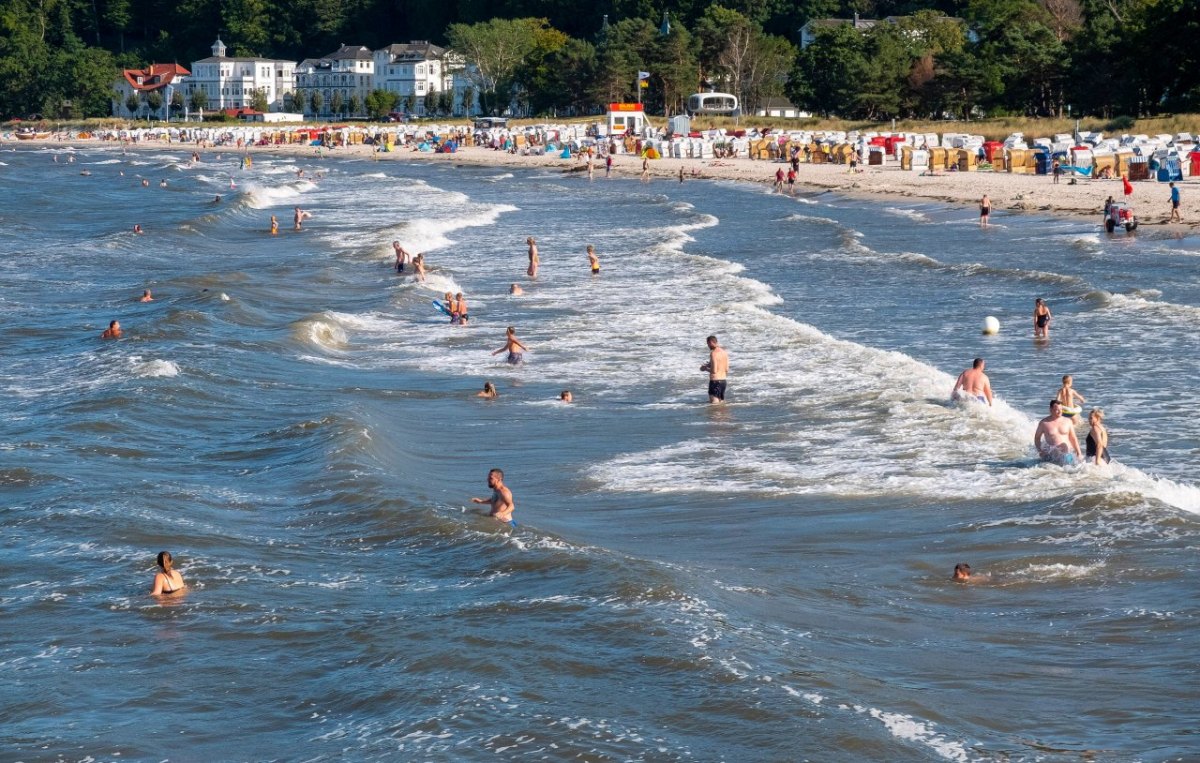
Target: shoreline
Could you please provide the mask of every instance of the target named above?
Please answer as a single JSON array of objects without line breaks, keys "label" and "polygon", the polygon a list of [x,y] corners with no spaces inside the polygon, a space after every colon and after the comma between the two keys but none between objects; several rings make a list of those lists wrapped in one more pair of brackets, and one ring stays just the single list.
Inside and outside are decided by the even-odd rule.
[{"label": "shoreline", "polygon": [[[862,166],[857,174],[851,175],[844,164],[800,164],[796,179],[797,193],[807,195],[811,190],[830,191],[861,200],[933,201],[974,209],[985,192],[991,199],[993,211],[1038,213],[1094,222],[1101,232],[1101,211],[1107,195],[1123,201],[1121,180],[1080,180],[1073,186],[1065,175],[1057,185],[1049,175],[1031,175],[983,171],[943,173],[932,177],[904,170],[896,162],[883,166]],[[219,146],[197,149],[193,144],[149,142],[126,145],[132,151],[172,151],[279,155],[323,161],[343,157],[369,160],[442,162],[471,166],[553,170],[568,174],[586,173],[586,163],[577,159],[563,160],[556,154],[526,155],[512,154],[481,147],[462,147],[452,154],[438,154],[405,149],[377,153],[372,147],[361,145],[319,149],[300,144],[241,147]],[[681,166],[685,182],[700,180],[722,180],[772,185],[776,169],[789,166],[783,162],[739,158],[721,159],[677,159],[668,157],[650,161],[650,179],[678,182]],[[1129,199],[1141,226],[1158,226],[1185,236],[1200,228],[1200,183],[1187,179],[1177,184],[1181,191],[1181,223],[1169,223],[1168,185],[1150,180],[1134,183],[1134,194]],[[639,178],[642,160],[635,154],[614,154],[613,176]],[[19,145],[70,147],[79,149],[110,144],[92,140],[23,142]],[[604,161],[596,158],[594,174],[598,181],[604,179]]]}]

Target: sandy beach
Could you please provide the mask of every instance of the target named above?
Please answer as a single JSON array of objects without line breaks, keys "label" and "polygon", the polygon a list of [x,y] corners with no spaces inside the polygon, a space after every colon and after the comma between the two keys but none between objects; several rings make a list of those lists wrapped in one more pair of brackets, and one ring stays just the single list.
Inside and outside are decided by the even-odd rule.
[{"label": "sandy beach", "polygon": [[[1122,181],[1080,179],[1074,184],[1065,176],[1055,185],[1051,177],[988,171],[940,173],[934,177],[900,169],[898,161],[888,165],[862,167],[860,172],[851,175],[844,164],[800,164],[796,189],[799,194],[821,189],[861,198],[876,196],[933,200],[973,207],[987,193],[995,210],[1023,211],[1094,219],[1099,227],[1104,201],[1109,196],[1122,200]],[[320,149],[297,144],[244,148],[225,146],[206,148],[201,152],[294,155],[320,161],[342,157],[368,158],[373,155],[380,161],[416,161],[513,168],[536,168],[573,173],[587,172],[583,161],[562,159],[556,154],[528,155],[512,154],[481,147],[462,147],[454,154],[437,154],[404,148],[381,154],[364,145]],[[713,179],[773,184],[775,171],[785,163],[745,159],[682,159],[664,158],[650,161],[651,179],[678,182],[681,165],[685,182],[696,179]],[[1200,227],[1200,182],[1190,178],[1180,183],[1182,223],[1169,224],[1169,189],[1165,183],[1146,181],[1135,183],[1130,200],[1141,225],[1160,225],[1186,232]],[[641,159],[633,155],[615,155],[613,175],[638,177],[641,172]],[[192,150],[192,144],[146,142],[129,145],[131,150]],[[61,142],[81,149],[96,145],[111,145],[91,140]],[[595,160],[595,178],[602,179],[605,173],[603,159]]]}]

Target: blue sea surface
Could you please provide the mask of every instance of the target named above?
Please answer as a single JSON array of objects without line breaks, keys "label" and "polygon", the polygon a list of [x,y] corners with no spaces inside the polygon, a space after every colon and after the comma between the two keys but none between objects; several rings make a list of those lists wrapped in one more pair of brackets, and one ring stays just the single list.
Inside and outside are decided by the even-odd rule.
[{"label": "blue sea surface", "polygon": [[[92,146],[0,149],[0,390],[6,409],[0,424],[0,761],[485,760],[604,761],[1184,761],[1200,759],[1196,733],[1200,422],[1187,407],[1199,373],[1200,238],[1166,225],[1110,236],[1094,221],[995,212],[986,231],[970,210],[933,202],[863,200],[812,190],[792,198],[734,182],[604,179],[540,169],[258,154],[246,169],[236,155]],[[1090,407],[1105,410],[1115,463],[1062,468],[1036,460],[1033,429],[1068,372]],[[982,356],[998,398],[994,407],[949,402],[955,376]],[[732,358],[727,405],[706,405],[705,337],[715,333]],[[480,514],[489,468],[501,468],[516,499],[516,529]],[[148,596],[157,551],[171,550],[189,590],[167,599]],[[391,242],[426,255],[428,279],[395,273]],[[450,291],[468,297],[471,323],[454,326],[430,303]],[[509,325],[530,349],[520,366],[497,354]],[[1032,340],[1034,298],[1053,310],[1050,341]],[[541,249],[538,279],[526,276],[528,235]],[[976,570],[970,585],[948,580],[958,561]],[[125,329],[119,342],[98,339],[112,319]],[[290,225],[295,206],[313,213],[299,232]],[[600,253],[601,274],[590,274],[586,245]],[[1000,320],[999,335],[980,333],[986,315]],[[476,396],[486,380],[497,384],[497,400]]]}]

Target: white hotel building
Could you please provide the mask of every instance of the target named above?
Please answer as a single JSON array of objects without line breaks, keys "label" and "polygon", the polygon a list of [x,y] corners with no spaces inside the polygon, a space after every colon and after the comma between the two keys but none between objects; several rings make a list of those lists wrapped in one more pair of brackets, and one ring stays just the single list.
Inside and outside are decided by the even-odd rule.
[{"label": "white hotel building", "polygon": [[[422,115],[426,113],[425,98],[431,94],[451,90],[455,91],[454,114],[463,114],[463,88],[469,86],[469,82],[455,74],[463,71],[464,63],[460,56],[446,49],[422,40],[416,40],[406,44],[393,44],[374,52],[375,64],[375,87],[397,93],[401,99],[401,107],[409,95],[416,96],[414,114]],[[477,102],[477,94],[471,100]]]},{"label": "white hotel building", "polygon": [[213,56],[192,63],[192,74],[187,81],[185,94],[190,104],[192,92],[203,89],[208,99],[206,109],[214,111],[231,108],[247,108],[251,106],[254,92],[260,89],[265,93],[269,112],[292,111],[284,101],[295,91],[296,62],[252,57],[227,57],[225,44],[218,38],[212,47]]},{"label": "white hotel building", "polygon": [[[376,60],[371,51],[367,47],[342,45],[338,50],[318,59],[306,59],[297,66],[297,101],[296,110],[312,116],[325,116],[334,114],[332,107],[335,93],[340,96],[342,107],[339,113],[358,117],[365,113],[365,99],[374,88],[379,86],[375,83]],[[313,114],[311,104],[313,91],[321,94],[320,114]],[[357,98],[357,109],[350,111],[351,96]]]}]

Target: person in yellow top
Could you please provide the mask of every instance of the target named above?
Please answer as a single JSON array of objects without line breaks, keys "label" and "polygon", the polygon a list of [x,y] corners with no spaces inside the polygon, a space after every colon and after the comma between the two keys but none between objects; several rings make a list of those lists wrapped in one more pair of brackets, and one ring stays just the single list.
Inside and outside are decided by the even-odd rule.
[{"label": "person in yellow top", "polygon": [[273,214],[270,219],[270,231],[271,235],[277,235],[279,228],[277,217]]}]

